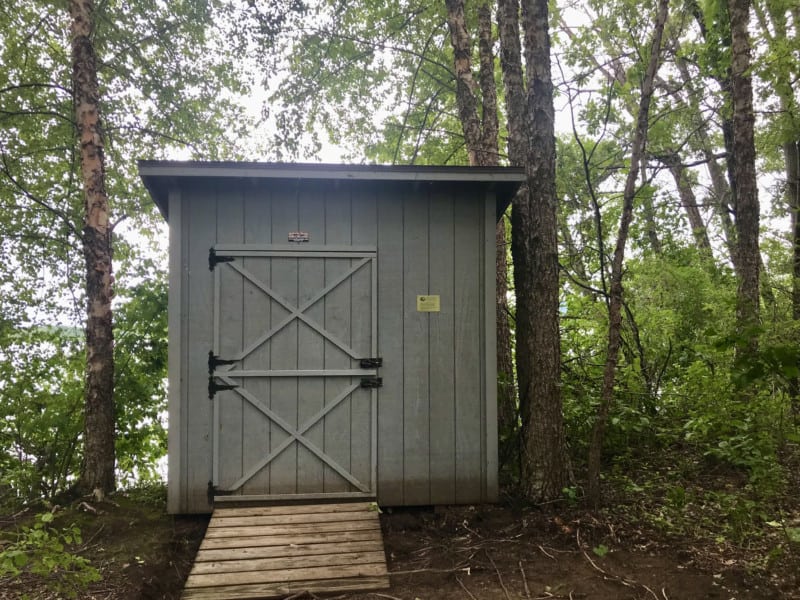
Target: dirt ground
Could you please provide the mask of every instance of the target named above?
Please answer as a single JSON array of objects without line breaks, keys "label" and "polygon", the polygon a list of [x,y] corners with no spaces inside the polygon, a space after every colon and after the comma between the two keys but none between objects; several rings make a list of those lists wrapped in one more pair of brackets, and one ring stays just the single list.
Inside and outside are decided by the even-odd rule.
[{"label": "dirt ground", "polygon": [[[524,508],[507,504],[494,506],[385,510],[381,516],[392,588],[376,593],[336,596],[356,600],[449,600],[642,599],[671,600],[714,599],[727,600],[800,598],[800,562],[795,554],[772,571],[752,568],[747,548],[733,548],[714,541],[671,539],[623,518],[602,516],[564,507]],[[56,512],[56,526],[78,524],[84,537],[74,551],[90,559],[102,572],[103,580],[76,594],[77,598],[92,599],[178,598],[208,521],[207,517],[172,517],[165,514],[161,502],[147,502],[121,494],[100,505],[80,500]],[[57,568],[48,576],[25,575],[0,578],[0,598],[65,598],[66,592],[54,592],[45,585],[59,576]],[[0,525],[7,533],[30,517],[30,511],[0,519]]]}]

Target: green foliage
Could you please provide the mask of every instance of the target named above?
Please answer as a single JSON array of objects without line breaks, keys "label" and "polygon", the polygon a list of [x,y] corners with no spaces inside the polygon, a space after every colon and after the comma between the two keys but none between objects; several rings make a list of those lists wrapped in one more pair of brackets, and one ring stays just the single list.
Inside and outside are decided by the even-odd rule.
[{"label": "green foliage", "polygon": [[158,481],[138,483],[134,487],[128,488],[123,491],[124,496],[134,503],[139,507],[144,507],[165,510],[167,499],[167,488],[164,482]]},{"label": "green foliage", "polygon": [[13,328],[9,326],[0,331],[0,453],[0,504],[12,504],[28,499],[50,497],[67,487],[76,474],[79,464],[79,438],[82,427],[81,411],[83,403],[83,366],[82,337],[80,332],[68,327],[45,327]]},{"label": "green foliage", "polygon": [[[335,144],[344,151],[348,160],[396,164],[465,164],[466,157],[453,91],[452,54],[446,26],[444,3],[412,4],[387,4],[370,0],[343,3],[332,0],[324,0],[315,6],[315,20],[299,29],[284,29],[269,53],[273,61],[267,73],[281,74],[266,81],[272,92],[268,100],[270,122],[274,123],[271,150],[280,159],[317,155],[325,143]],[[473,11],[466,18],[474,24],[475,16]]]},{"label": "green foliage", "polygon": [[72,525],[58,529],[53,526],[54,514],[47,512],[36,516],[33,526],[24,526],[16,535],[16,539],[0,549],[0,576],[7,575],[18,576],[25,572],[41,577],[49,589],[57,593],[60,597],[75,598],[85,591],[89,584],[101,580],[100,572],[84,558],[69,551],[68,547],[82,544],[81,531],[77,526]]},{"label": "green foliage", "polygon": [[576,506],[578,502],[579,494],[578,489],[574,486],[573,486],[563,488],[562,494],[566,501],[569,506]]},{"label": "green foliage", "polygon": [[165,455],[167,443],[165,422],[166,406],[167,331],[167,285],[162,273],[154,271],[152,280],[138,285],[127,291],[129,298],[116,312],[115,380],[115,401],[117,408],[117,469],[123,486],[136,482],[159,480],[163,476],[157,470],[159,462]]}]

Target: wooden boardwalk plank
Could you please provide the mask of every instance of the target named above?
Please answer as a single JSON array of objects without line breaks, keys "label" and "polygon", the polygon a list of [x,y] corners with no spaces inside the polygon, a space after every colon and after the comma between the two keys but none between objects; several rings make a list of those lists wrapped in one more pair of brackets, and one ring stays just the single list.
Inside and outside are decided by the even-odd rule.
[{"label": "wooden boardwalk plank", "polygon": [[251,558],[244,560],[233,560],[227,559],[208,562],[196,562],[189,576],[205,574],[295,569],[301,569],[323,567],[349,566],[383,562],[385,557],[382,549],[378,551],[324,554],[287,557],[259,558]]},{"label": "wooden boardwalk plank", "polygon": [[366,511],[355,512],[324,514],[305,514],[233,517],[223,516],[214,519],[209,525],[209,529],[223,527],[250,527],[264,525],[286,525],[331,522],[338,523],[348,521],[374,521],[374,516]]},{"label": "wooden boardwalk plank", "polygon": [[244,536],[236,538],[228,538],[204,539],[200,547],[201,550],[208,549],[284,546],[306,544],[341,543],[355,541],[378,540],[382,542],[382,538],[380,529],[370,530],[297,535],[263,536]]},{"label": "wooden boardwalk plank", "polygon": [[198,588],[185,590],[182,597],[185,600],[219,600],[223,598],[230,600],[256,599],[282,597],[306,591],[313,593],[341,593],[385,589],[389,587],[388,575],[377,577],[367,577],[299,582],[292,582],[268,584],[253,584],[230,586],[221,586],[214,588]]},{"label": "wooden boardwalk plank", "polygon": [[355,552],[371,552],[384,550],[382,541],[373,538],[373,540],[329,543],[301,544],[296,544],[267,547],[237,547],[221,549],[207,549],[199,551],[195,559],[195,563],[227,560],[229,561],[259,558],[297,557],[330,554],[338,552],[344,553]]},{"label": "wooden boardwalk plank", "polygon": [[185,586],[182,598],[190,600],[218,599],[277,598],[304,591],[315,593],[335,593],[383,589],[389,587],[389,581],[378,514],[371,502],[353,503],[257,507],[223,508],[215,511]]},{"label": "wooden boardwalk plank", "polygon": [[226,585],[272,583],[277,583],[293,581],[308,581],[320,579],[329,579],[366,576],[376,576],[383,575],[386,571],[385,564],[377,563],[375,564],[341,565],[292,569],[284,569],[276,571],[252,571],[229,573],[217,573],[190,575],[186,583],[185,588],[199,588]]},{"label": "wooden boardwalk plank", "polygon": [[314,523],[291,525],[280,525],[245,527],[219,528],[209,527],[206,533],[206,538],[211,539],[215,538],[236,537],[246,534],[250,536],[271,535],[288,535],[308,533],[317,533],[336,532],[380,529],[379,523],[373,519],[368,521],[351,521],[327,523]]},{"label": "wooden boardwalk plank", "polygon": [[227,507],[214,509],[214,517],[243,516],[260,516],[306,514],[325,514],[355,512],[377,512],[375,502],[345,502],[342,503],[299,505],[261,506]]}]

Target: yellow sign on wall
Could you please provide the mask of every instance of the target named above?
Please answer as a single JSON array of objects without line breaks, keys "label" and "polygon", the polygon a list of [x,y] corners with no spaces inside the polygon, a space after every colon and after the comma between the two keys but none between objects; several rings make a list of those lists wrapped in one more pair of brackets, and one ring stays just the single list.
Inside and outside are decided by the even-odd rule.
[{"label": "yellow sign on wall", "polygon": [[440,312],[440,295],[417,295],[417,312]]}]

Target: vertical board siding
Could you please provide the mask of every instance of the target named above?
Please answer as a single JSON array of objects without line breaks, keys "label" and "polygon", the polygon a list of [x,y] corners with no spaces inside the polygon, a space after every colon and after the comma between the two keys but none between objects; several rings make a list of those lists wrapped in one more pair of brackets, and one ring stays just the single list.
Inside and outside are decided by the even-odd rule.
[{"label": "vertical board siding", "polygon": [[[378,392],[359,388],[352,394],[350,423],[353,434],[351,439],[350,458],[351,472],[361,482],[369,485],[375,491],[372,468],[374,459],[372,446],[372,396]],[[358,342],[354,347],[364,358],[372,357],[377,340],[373,340],[373,302],[378,301],[373,296],[373,274],[374,264],[367,264],[351,278],[352,293],[353,301],[350,308],[353,340]],[[351,240],[353,245],[375,246],[377,241],[377,208],[374,188],[370,187],[362,191],[351,192]],[[356,383],[356,379],[344,380]]]},{"label": "vertical board siding", "polygon": [[[299,230],[309,233],[311,244],[320,244],[325,238],[325,210],[324,191],[319,184],[310,184],[302,187],[298,200]],[[299,445],[297,451],[297,493],[318,492],[323,489],[324,464],[304,446]],[[304,377],[298,381],[298,423],[302,425],[325,406],[325,379]],[[298,323],[298,347],[303,349],[298,364],[301,369],[325,369],[325,341],[323,337],[304,323]],[[325,287],[325,258],[306,258],[300,260],[298,267],[299,289],[299,301],[301,306]],[[304,436],[321,449],[324,445],[324,419],[312,427]],[[324,324],[324,298],[304,312],[317,323]]]},{"label": "vertical board siding", "polygon": [[[235,390],[220,392],[216,395],[219,408],[218,430],[213,434],[219,436],[219,486],[229,487],[243,475],[243,414],[245,401]],[[245,283],[241,275],[224,262],[216,267],[220,287],[219,308],[218,355],[224,359],[236,356],[243,347],[243,319],[244,289]],[[216,221],[217,226],[216,240],[239,243],[243,242],[243,201],[240,190],[227,190],[217,192]]]},{"label": "vertical board siding", "polygon": [[454,351],[458,358],[455,362],[456,413],[455,418],[456,444],[456,501],[460,503],[480,502],[481,498],[481,446],[483,405],[482,372],[480,343],[482,336],[481,330],[482,298],[481,247],[484,237],[480,225],[482,221],[483,202],[473,196],[458,198],[458,207],[455,213],[455,256],[454,269],[455,291],[455,328]]},{"label": "vertical board siding", "polygon": [[[281,193],[273,196],[271,225],[273,243],[286,243],[289,232],[298,230],[298,215],[297,196],[300,184],[281,189]],[[292,306],[298,306],[298,258],[271,258],[271,289]],[[271,480],[270,494],[291,494],[297,492],[297,443],[293,443],[272,461]],[[271,386],[270,408],[292,427],[297,427],[297,399],[298,383],[296,378],[283,377],[272,379]],[[294,369],[298,368],[297,343],[299,322],[295,319],[273,336],[271,348],[271,364],[273,369]],[[290,435],[277,424],[271,422],[271,451]],[[272,328],[288,317],[289,311],[273,302]]]},{"label": "vertical board siding", "polygon": [[383,379],[383,387],[379,390],[378,411],[378,498],[387,505],[403,505],[403,465],[404,453],[403,432],[404,428],[403,417],[403,346],[404,342],[403,319],[403,198],[396,188],[386,188],[377,202],[378,220],[378,311],[379,318],[378,339],[379,354],[383,359],[383,365],[380,371]]},{"label": "vertical board siding", "polygon": [[191,209],[184,212],[184,233],[188,243],[188,261],[185,312],[187,334],[186,343],[187,379],[184,386],[186,408],[187,436],[186,444],[187,462],[187,511],[192,512],[205,512],[209,510],[207,487],[212,475],[211,468],[212,402],[208,400],[207,357],[212,345],[213,280],[208,269],[208,249],[215,243],[216,231],[216,199],[213,189],[193,189]]},{"label": "vertical board siding", "polygon": [[[245,191],[244,206],[244,242],[250,244],[271,244],[271,190],[249,186]],[[243,413],[243,464],[246,472],[268,455],[271,442],[269,421],[265,415],[249,402],[245,402]],[[244,348],[248,348],[268,330],[272,319],[272,300],[252,282],[245,282],[244,309]],[[271,341],[268,340],[245,358],[242,365],[243,369],[271,369]],[[270,489],[270,475],[271,465],[266,465],[242,487],[242,494],[260,494]],[[259,258],[244,258],[243,262],[245,269],[265,284],[270,285],[270,261]],[[267,406],[270,395],[270,379],[252,378],[243,382],[244,387]]]},{"label": "vertical board siding", "polygon": [[[381,356],[383,387],[376,391],[358,388],[303,435],[363,483],[376,485],[379,502],[386,505],[470,503],[496,499],[496,409],[494,403],[493,292],[494,198],[471,186],[396,185],[343,182],[272,181],[265,183],[227,183],[216,192],[208,185],[183,188],[171,212],[179,228],[171,238],[179,249],[170,262],[180,297],[170,297],[170,312],[180,311],[179,341],[182,352],[178,410],[170,399],[170,415],[177,414],[178,433],[170,436],[170,462],[177,453],[180,473],[170,472],[170,512],[208,512],[207,486],[212,474],[212,404],[207,397],[207,354],[213,343],[213,275],[208,268],[208,249],[215,244],[286,244],[289,231],[307,231],[312,246],[377,246],[376,267],[367,264],[303,313],[363,357]],[[220,392],[220,485],[231,485],[288,438],[287,432],[235,392]],[[289,312],[226,264],[220,264],[220,356],[239,352],[287,317]],[[359,368],[358,362],[308,325],[295,319],[233,368],[256,370]],[[348,377],[259,377],[236,379],[253,396],[295,428],[304,424],[359,379]],[[252,257],[236,258],[244,268],[293,306],[299,307],[361,259],[325,257]],[[348,493],[357,489],[302,445],[295,441],[240,489],[242,494]],[[439,294],[442,310],[432,313],[416,311],[417,295]],[[377,426],[377,458],[372,455],[371,431]],[[372,399],[377,397],[377,415],[371,412]],[[371,479],[377,462],[377,482]],[[371,304],[377,303],[377,322]]]},{"label": "vertical board siding", "polygon": [[[325,192],[325,243],[332,245],[351,245],[352,223],[350,189],[344,182],[338,182]],[[351,409],[352,397],[347,397],[324,418],[324,452],[345,469],[350,471]],[[347,279],[326,295],[324,299],[324,328],[347,345],[351,347],[351,279]],[[351,369],[351,359],[346,353],[327,340],[325,346],[325,368],[330,369]],[[351,485],[326,464],[324,470],[324,492],[351,492]],[[325,270],[325,286],[345,273],[350,268],[349,261],[338,259],[326,259]],[[325,405],[337,397],[343,388],[346,380],[339,378],[328,378],[325,383]]]},{"label": "vertical board siding", "polygon": [[455,382],[454,365],[456,358],[454,347],[455,315],[454,264],[454,200],[452,195],[444,192],[438,192],[431,196],[429,231],[430,262],[429,287],[430,294],[440,294],[441,312],[429,314],[430,326],[430,360],[429,364],[430,390],[430,456],[431,504],[452,504],[456,501],[455,478]]},{"label": "vertical board siding", "polygon": [[430,313],[416,311],[417,295],[429,295],[428,262],[428,199],[425,188],[421,190],[407,190],[403,205],[403,285],[403,323],[404,407],[403,430],[405,457],[403,480],[405,502],[409,504],[430,504],[430,480],[429,463],[430,443],[429,385],[428,368],[430,356],[429,326]]}]

